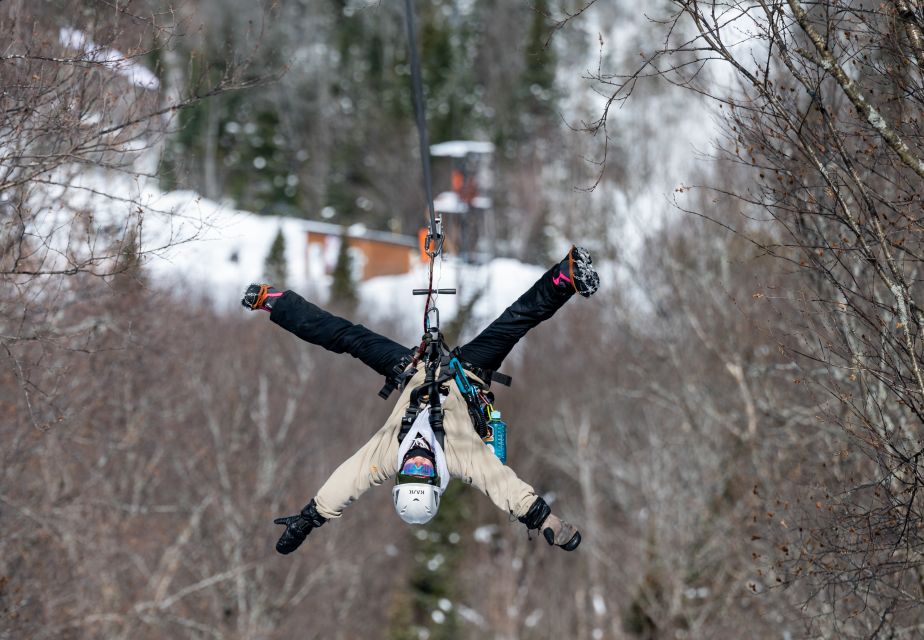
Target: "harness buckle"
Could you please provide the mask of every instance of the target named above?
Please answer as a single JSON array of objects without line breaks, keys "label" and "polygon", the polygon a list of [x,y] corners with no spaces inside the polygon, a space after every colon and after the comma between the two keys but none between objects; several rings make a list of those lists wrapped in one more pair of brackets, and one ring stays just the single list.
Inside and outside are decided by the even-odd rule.
[{"label": "harness buckle", "polygon": [[417,369],[413,367],[408,368],[413,361],[413,357],[410,354],[403,357],[393,369],[394,374],[386,378],[386,382],[378,394],[382,399],[387,399],[397,387],[403,389],[409,379],[417,373]]}]

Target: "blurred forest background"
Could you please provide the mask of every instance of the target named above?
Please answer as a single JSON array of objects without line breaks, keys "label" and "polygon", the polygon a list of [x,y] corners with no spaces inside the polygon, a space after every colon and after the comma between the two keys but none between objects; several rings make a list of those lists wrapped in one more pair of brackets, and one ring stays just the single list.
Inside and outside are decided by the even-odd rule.
[{"label": "blurred forest background", "polygon": [[[152,255],[196,238],[176,233],[177,213],[145,202],[140,187],[187,191],[246,210],[416,234],[424,207],[401,2],[205,0],[8,0],[1,4],[0,106],[0,638],[506,638],[915,638],[924,634],[924,587],[922,289],[920,284],[924,19],[918,1],[701,1],[423,0],[416,3],[430,140],[477,139],[496,144],[492,173],[497,255],[542,265],[558,260],[571,239],[592,249],[605,286],[591,301],[577,300],[528,336],[505,367],[515,383],[496,392],[509,427],[509,463],[585,534],[581,549],[569,554],[546,546],[473,491],[455,484],[434,522],[417,529],[399,524],[383,487],[311,536],[295,556],[276,556],[274,518],[302,506],[337,463],[358,448],[391,411],[375,394],[382,381],[349,359],[308,347],[259,318],[218,312],[199,288],[161,287],[145,268]],[[485,320],[463,310],[451,324],[454,335],[473,335]],[[349,311],[350,282],[330,304]]]}]

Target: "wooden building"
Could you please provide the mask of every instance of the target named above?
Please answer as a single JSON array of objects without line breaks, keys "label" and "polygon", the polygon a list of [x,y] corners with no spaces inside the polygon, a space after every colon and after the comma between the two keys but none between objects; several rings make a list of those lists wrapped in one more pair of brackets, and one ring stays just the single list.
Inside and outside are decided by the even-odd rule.
[{"label": "wooden building", "polygon": [[329,275],[333,272],[341,247],[341,242],[346,238],[353,268],[353,280],[364,281],[376,276],[407,274],[418,260],[417,238],[386,232],[370,230],[363,225],[355,225],[344,227],[335,224],[313,221],[305,221],[308,275],[314,277]]}]

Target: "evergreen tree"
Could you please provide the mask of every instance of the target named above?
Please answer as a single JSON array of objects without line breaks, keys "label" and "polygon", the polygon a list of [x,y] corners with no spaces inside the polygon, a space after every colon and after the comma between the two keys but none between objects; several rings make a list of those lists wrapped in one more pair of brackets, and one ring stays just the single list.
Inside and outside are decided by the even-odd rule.
[{"label": "evergreen tree", "polygon": [[549,3],[545,0],[536,0],[525,46],[525,66],[521,88],[524,111],[531,116],[539,118],[550,118],[554,116],[555,108],[555,79],[557,63],[555,54],[549,42],[551,31],[548,21]]},{"label": "evergreen tree", "polygon": [[282,229],[279,228],[265,261],[264,272],[268,282],[274,285],[275,289],[284,290],[286,287],[287,275],[287,263],[285,253],[285,240]]},{"label": "evergreen tree", "polygon": [[352,277],[352,258],[349,252],[349,240],[345,231],[341,237],[341,243],[333,274],[333,279],[331,289],[331,305],[347,310],[353,309],[358,301],[358,293]]}]

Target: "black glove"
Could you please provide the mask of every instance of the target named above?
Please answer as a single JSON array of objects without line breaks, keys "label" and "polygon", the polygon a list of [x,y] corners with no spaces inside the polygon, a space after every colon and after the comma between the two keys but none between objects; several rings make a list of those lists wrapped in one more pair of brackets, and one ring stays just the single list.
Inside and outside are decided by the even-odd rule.
[{"label": "black glove", "polygon": [[562,520],[551,513],[551,509],[541,497],[537,497],[526,514],[518,519],[531,530],[540,530],[548,544],[558,546],[567,551],[572,551],[578,547],[581,541],[581,535],[576,527]]},{"label": "black glove", "polygon": [[328,520],[317,513],[314,498],[297,515],[275,518],[274,524],[283,525],[287,528],[280,537],[276,544],[277,552],[284,555],[293,552],[302,544],[313,528],[322,526]]},{"label": "black glove", "polygon": [[574,525],[562,520],[553,514],[550,514],[542,525],[542,533],[548,544],[558,546],[567,551],[572,551],[580,545],[581,541],[581,534]]}]

